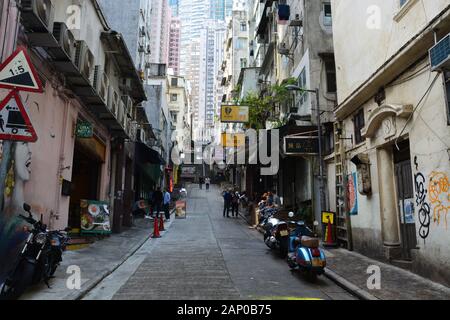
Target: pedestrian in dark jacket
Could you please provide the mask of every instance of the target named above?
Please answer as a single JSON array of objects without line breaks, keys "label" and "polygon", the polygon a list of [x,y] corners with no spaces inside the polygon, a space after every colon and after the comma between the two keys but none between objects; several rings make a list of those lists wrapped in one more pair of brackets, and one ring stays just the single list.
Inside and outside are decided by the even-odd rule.
[{"label": "pedestrian in dark jacket", "polygon": [[232,213],[233,217],[237,218],[238,217],[239,209],[239,202],[240,196],[238,192],[234,192],[232,196]]},{"label": "pedestrian in dark jacket", "polygon": [[156,218],[159,218],[160,211],[162,210],[163,200],[164,197],[160,187],[159,187],[156,189],[158,190],[153,193],[152,204],[153,202],[153,212],[155,217],[155,211],[156,213]]},{"label": "pedestrian in dark jacket", "polygon": [[231,191],[225,191],[223,194],[224,202],[224,206],[223,217],[225,217],[225,216],[229,218],[230,217],[229,214],[231,208],[232,202],[232,195]]}]

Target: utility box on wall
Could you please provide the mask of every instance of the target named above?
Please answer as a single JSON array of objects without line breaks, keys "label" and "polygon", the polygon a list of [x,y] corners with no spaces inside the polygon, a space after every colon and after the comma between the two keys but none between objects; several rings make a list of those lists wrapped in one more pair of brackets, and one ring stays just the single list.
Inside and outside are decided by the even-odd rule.
[{"label": "utility box on wall", "polygon": [[358,190],[361,195],[371,195],[372,193],[371,179],[370,168],[370,162],[368,154],[359,154],[352,158],[351,162],[356,165],[357,169],[358,186]]}]

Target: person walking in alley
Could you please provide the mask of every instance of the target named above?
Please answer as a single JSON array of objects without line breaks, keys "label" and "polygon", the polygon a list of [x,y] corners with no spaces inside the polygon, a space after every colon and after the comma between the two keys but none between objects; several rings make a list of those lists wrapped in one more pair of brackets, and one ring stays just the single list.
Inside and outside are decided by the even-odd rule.
[{"label": "person walking in alley", "polygon": [[234,192],[232,195],[232,216],[235,218],[237,218],[239,213],[239,202],[240,196],[239,192]]},{"label": "person walking in alley", "polygon": [[206,190],[209,190],[210,185],[211,181],[209,177],[208,176],[205,180]]},{"label": "person walking in alley", "polygon": [[152,200],[153,208],[153,215],[155,218],[155,211],[156,213],[156,218],[159,218],[159,215],[162,208],[163,200],[163,194],[160,187],[158,187],[156,191],[153,194]]},{"label": "person walking in alley", "polygon": [[224,202],[224,206],[223,217],[227,216],[225,217],[229,218],[230,217],[229,214],[231,208],[232,202],[232,191],[230,190],[225,190],[223,194]]},{"label": "person walking in alley", "polygon": [[199,180],[199,188],[202,190],[204,182],[204,178],[202,177],[200,177]]},{"label": "person walking in alley", "polygon": [[168,190],[166,189],[165,189],[163,202],[163,206],[165,215],[166,221],[170,221],[170,208],[171,196]]}]

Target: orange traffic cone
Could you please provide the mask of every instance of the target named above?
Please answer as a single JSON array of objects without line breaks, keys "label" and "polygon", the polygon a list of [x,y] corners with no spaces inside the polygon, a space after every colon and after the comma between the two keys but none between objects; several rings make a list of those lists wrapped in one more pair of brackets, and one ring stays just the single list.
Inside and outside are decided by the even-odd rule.
[{"label": "orange traffic cone", "polygon": [[161,231],[165,231],[164,223],[164,219],[162,215],[160,216],[159,229]]},{"label": "orange traffic cone", "polygon": [[159,233],[158,219],[154,219],[154,231],[152,237],[153,238],[161,238],[160,231]]},{"label": "orange traffic cone", "polygon": [[328,245],[332,245],[333,244],[332,231],[331,223],[329,221],[327,228],[327,243]]}]

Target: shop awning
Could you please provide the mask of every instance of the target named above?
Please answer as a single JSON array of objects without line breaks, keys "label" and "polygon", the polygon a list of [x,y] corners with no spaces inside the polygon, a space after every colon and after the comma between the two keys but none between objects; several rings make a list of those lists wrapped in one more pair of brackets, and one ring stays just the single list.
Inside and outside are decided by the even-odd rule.
[{"label": "shop awning", "polygon": [[145,164],[167,165],[165,161],[159,153],[146,145],[146,144],[137,141],[136,146],[136,161]]}]

